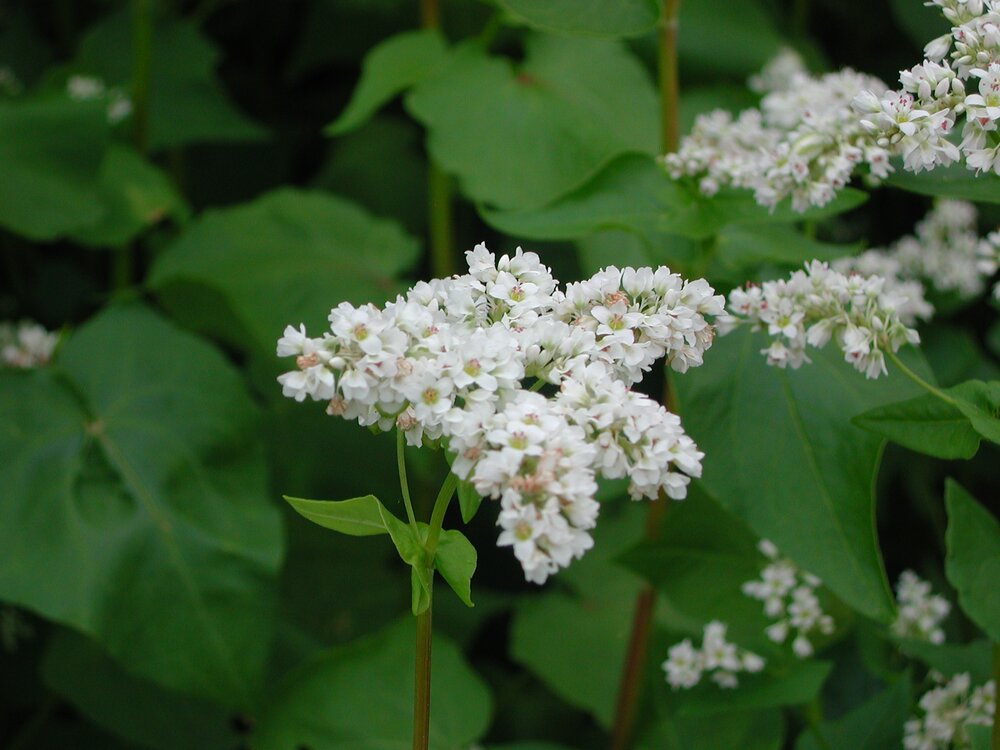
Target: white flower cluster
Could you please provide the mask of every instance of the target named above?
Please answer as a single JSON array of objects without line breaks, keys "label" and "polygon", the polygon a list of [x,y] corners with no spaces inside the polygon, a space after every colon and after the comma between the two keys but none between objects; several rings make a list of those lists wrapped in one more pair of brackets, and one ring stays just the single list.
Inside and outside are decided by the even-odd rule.
[{"label": "white flower cluster", "polygon": [[[593,546],[589,532],[597,520],[596,477],[628,478],[632,498],[684,497],[691,476],[700,476],[702,454],[684,432],[676,415],[629,387],[662,356],[678,371],[700,364],[714,332],[706,317],[723,313],[724,300],[703,280],[688,282],[666,269],[607,268],[563,291],[535,253],[521,252],[498,259],[482,245],[467,253],[469,274],[421,283],[383,307],[343,303],[329,313],[330,329],[320,338],[308,338],[304,327],[287,327],[276,348],[279,356],[295,356],[297,369],[279,376],[285,397],[328,401],[327,412],[384,430],[399,428],[410,445],[443,443],[453,456],[452,471],[483,495],[500,501],[498,545],[511,546],[528,579],[539,583]],[[534,391],[546,383],[559,388],[551,398]],[[535,379],[530,391],[521,382]]]},{"label": "white flower cluster", "polygon": [[[843,273],[854,272],[866,275],[878,275],[886,279],[886,287],[908,298],[908,309],[901,311],[901,317],[930,319],[934,309],[923,297],[924,284],[941,292],[954,292],[962,298],[972,298],[983,292],[989,279],[995,274],[1000,264],[1000,231],[980,238],[976,227],[977,213],[973,204],[955,200],[938,200],[932,209],[915,227],[915,234],[906,236],[884,249],[874,248],[856,257],[839,259],[832,264],[834,269]],[[999,286],[994,289],[994,294],[1000,294]]]},{"label": "white flower cluster", "polygon": [[806,264],[804,271],[795,271],[787,280],[781,279],[735,289],[729,294],[728,315],[718,318],[719,333],[726,333],[742,323],[751,323],[754,330],[765,329],[770,336],[776,337],[770,346],[760,351],[772,366],[797,368],[809,361],[805,346],[822,347],[832,338],[836,340],[846,360],[870,379],[887,373],[884,350],[897,351],[903,343],[919,344],[919,334],[910,327],[913,302],[900,287],[887,286],[884,277],[839,273],[818,260]]},{"label": "white flower cluster", "polygon": [[698,117],[691,134],[684,138],[677,153],[664,155],[663,161],[672,178],[697,177],[701,192],[711,196],[724,186],[752,189],[758,204],[772,208],[790,195],[794,211],[827,204],[848,183],[855,168],[865,162],[873,179],[885,178],[892,170],[887,149],[878,145],[859,121],[850,104],[860,89],[885,90],[882,81],[848,69],[819,76],[809,75],[796,55],[785,52],[750,81],[752,87],[766,93],[758,109],[745,110],[735,118],[726,110],[717,110]]},{"label": "white flower cluster", "polygon": [[912,570],[906,570],[901,574],[896,587],[898,614],[890,629],[897,636],[925,641],[935,644],[942,644],[945,640],[945,634],[940,625],[952,609],[950,602],[942,596],[932,594],[930,583],[921,579]]},{"label": "white flower cluster", "polygon": [[754,673],[760,672],[765,667],[765,660],[757,654],[740,648],[726,640],[727,626],[719,621],[713,621],[704,626],[702,648],[695,648],[689,638],[669,648],[668,657],[662,664],[668,682],[673,689],[690,689],[697,685],[706,673],[711,673],[711,679],[721,687],[730,689],[738,686],[737,674],[741,672]]},{"label": "white flower cluster", "polygon": [[781,556],[774,544],[768,540],[761,540],[757,548],[771,561],[762,570],[760,579],[745,582],[740,589],[746,596],[763,602],[766,616],[776,621],[765,630],[767,637],[777,643],[784,643],[794,631],[792,646],[793,652],[800,658],[807,658],[813,654],[815,648],[807,636],[816,631],[827,636],[833,632],[835,625],[832,617],[824,613],[815,590],[823,584],[818,578],[800,569],[790,560]]},{"label": "white flower cluster", "polygon": [[941,675],[934,675],[940,686],[930,690],[921,697],[919,705],[924,715],[911,718],[904,725],[903,747],[907,750],[968,750],[971,746],[966,730],[971,725],[992,726],[996,699],[995,684],[992,680],[977,688],[972,688],[969,673],[957,675],[945,684]]},{"label": "white flower cluster", "polygon": [[119,87],[107,87],[102,79],[96,77],[81,75],[73,75],[68,78],[66,86],[67,93],[71,99],[78,101],[107,100],[107,119],[110,124],[116,124],[127,118],[132,113],[132,102],[128,95]]},{"label": "white flower cluster", "polygon": [[42,366],[48,362],[54,350],[59,338],[57,333],[51,333],[39,324],[24,321],[16,325],[4,322],[0,323],[0,367],[19,368],[24,369]]},{"label": "white flower cluster", "polygon": [[[963,158],[970,169],[1000,173],[1000,139],[996,128],[1000,116],[1000,3],[996,0],[931,0],[925,4],[939,7],[952,27],[951,32],[929,42],[924,49],[925,59],[913,68],[900,72],[900,91],[865,90],[853,102],[862,124],[876,139],[877,145],[903,155],[905,169],[917,172],[951,164]],[[948,137],[963,115],[962,140],[957,147]],[[967,85],[976,93],[966,93]]]}]

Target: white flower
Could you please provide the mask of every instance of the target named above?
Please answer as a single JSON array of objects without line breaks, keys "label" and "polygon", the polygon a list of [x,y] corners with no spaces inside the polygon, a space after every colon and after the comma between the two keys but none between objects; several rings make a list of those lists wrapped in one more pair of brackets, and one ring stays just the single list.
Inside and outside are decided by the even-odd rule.
[{"label": "white flower", "polygon": [[896,592],[898,608],[898,615],[891,627],[892,632],[898,636],[928,641],[934,644],[942,644],[946,637],[940,624],[949,614],[951,606],[948,600],[940,596],[931,594],[931,584],[919,578],[913,571],[906,570],[901,575],[897,584]]},{"label": "white flower", "polygon": [[989,681],[980,687],[972,688],[969,673],[955,675],[947,684],[940,675],[935,676],[940,686],[931,689],[920,698],[919,705],[922,715],[912,717],[904,725],[903,747],[907,750],[967,750],[971,747],[966,728],[971,725],[992,726],[996,696],[994,681]]},{"label": "white flower", "polygon": [[701,649],[695,648],[689,638],[669,648],[667,660],[662,663],[668,684],[675,689],[690,689],[699,683],[704,674],[711,673],[711,679],[722,688],[730,689],[738,687],[737,673],[742,672],[754,673],[762,671],[766,663],[763,658],[726,640],[727,626],[720,621],[712,621],[704,626]]},{"label": "white flower", "polygon": [[885,291],[885,280],[877,276],[845,275],[818,261],[806,264],[805,271],[795,271],[789,279],[765,282],[762,286],[733,291],[730,296],[728,330],[734,328],[737,321],[750,323],[755,331],[764,327],[776,339],[762,352],[772,366],[797,368],[809,360],[805,353],[806,345],[823,346],[832,338],[837,341],[847,361],[871,379],[885,373],[884,350],[897,351],[903,343],[918,343],[919,335],[905,324],[911,320],[900,311],[908,312],[907,299],[894,291]]},{"label": "white flower", "polygon": [[67,94],[73,99],[79,101],[84,101],[96,99],[104,96],[106,89],[104,82],[97,77],[81,75],[73,75],[68,78],[66,86]]},{"label": "white flower", "polygon": [[59,340],[59,335],[48,331],[41,325],[27,321],[23,321],[15,325],[8,323],[0,323],[0,367],[6,367],[24,369],[40,367],[47,364]]},{"label": "white flower", "polygon": [[794,630],[792,650],[800,658],[808,658],[815,649],[807,636],[817,631],[825,635],[833,634],[835,624],[833,619],[824,613],[815,592],[822,584],[818,578],[798,568],[791,560],[782,557],[773,543],[768,540],[761,540],[758,547],[770,562],[762,569],[760,578],[742,583],[741,589],[745,596],[764,602],[765,615],[774,622],[765,629],[766,636],[775,643],[784,643]]}]

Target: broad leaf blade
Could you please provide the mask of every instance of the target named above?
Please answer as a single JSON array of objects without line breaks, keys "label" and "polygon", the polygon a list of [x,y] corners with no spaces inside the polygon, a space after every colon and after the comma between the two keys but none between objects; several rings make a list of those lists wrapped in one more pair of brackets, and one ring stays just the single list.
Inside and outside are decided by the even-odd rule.
[{"label": "broad leaf blade", "polygon": [[1000,203],[1000,177],[990,172],[979,174],[962,163],[956,163],[949,166],[918,174],[904,170],[897,164],[897,170],[884,183],[889,186],[924,195],[988,203]]},{"label": "broad leaf blade", "polygon": [[457,493],[463,522],[467,524],[474,518],[482,502],[483,498],[470,481],[459,480],[457,487]]},{"label": "broad leaf blade", "polygon": [[957,400],[959,409],[969,420],[973,428],[982,436],[996,444],[1000,444],[1000,381],[985,382],[972,379],[944,391]]},{"label": "broad leaf blade", "polygon": [[470,45],[455,51],[446,67],[413,89],[405,99],[408,111],[428,129],[428,149],[442,169],[457,176],[464,194],[473,200],[509,209],[538,207],[582,185],[615,156],[630,152],[656,153],[657,99],[645,69],[622,45],[612,41],[533,35],[527,38],[525,63],[515,68],[507,59],[488,56],[477,46]]},{"label": "broad leaf blade", "polygon": [[785,554],[822,579],[829,588],[856,609],[876,619],[890,620],[894,604],[883,569],[873,521],[872,484],[881,454],[881,439],[849,424],[849,416],[915,391],[917,387],[898,377],[869,381],[845,364],[836,346],[808,352],[814,361],[798,370],[785,371],[767,365],[759,350],[766,345],[765,337],[743,330],[715,340],[704,365],[674,380],[685,427],[705,453],[703,482],[713,498],[745,520],[759,536],[771,539]]},{"label": "broad leaf blade", "polygon": [[277,572],[282,552],[280,517],[268,500],[263,452],[257,431],[257,412],[240,377],[214,349],[139,306],[109,309],[79,330],[61,349],[58,371],[0,372],[0,406],[5,416],[0,434],[0,471],[6,486],[0,526],[0,598],[27,606],[49,618],[84,631],[134,673],[173,689],[196,694],[230,706],[249,707],[261,683],[272,627]]},{"label": "broad leaf blade", "polygon": [[[159,255],[148,281],[163,303],[188,325],[224,338],[241,349],[267,353],[271,358],[277,338],[286,325],[305,322],[317,336],[325,326],[329,310],[342,300],[360,303],[384,300],[400,288],[395,278],[416,260],[420,245],[393,222],[376,219],[356,205],[326,194],[282,188],[241,206],[206,212]],[[200,291],[197,305],[191,305],[191,293]]]},{"label": "broad leaf blade", "polygon": [[849,748],[853,750],[896,750],[901,747],[904,723],[910,716],[910,688],[908,680],[904,678],[856,709],[834,721],[824,722],[814,729],[823,739],[821,744],[811,732],[804,732],[795,746],[795,750],[824,750],[828,748]]},{"label": "broad leaf blade", "polygon": [[427,29],[395,35],[377,45],[364,58],[361,77],[346,108],[337,119],[328,126],[324,132],[330,136],[343,135],[365,123],[379,108],[396,96],[421,81],[445,61],[447,54],[444,39],[438,31]]},{"label": "broad leaf blade", "polygon": [[945,496],[948,515],[946,573],[949,581],[956,589],[962,609],[994,642],[1000,642],[1000,544],[1000,522],[956,482],[948,479]]},{"label": "broad leaf blade", "polygon": [[285,500],[301,515],[308,520],[320,526],[352,536],[368,536],[388,533],[381,512],[381,503],[372,495],[340,501],[325,501],[296,498],[284,496]]},{"label": "broad leaf blade", "polygon": [[[342,649],[327,652],[290,676],[271,698],[254,731],[252,746],[258,750],[285,750],[302,747],[372,750],[410,747],[412,731],[414,642],[412,618],[407,618],[387,629]],[[466,748],[480,739],[490,725],[491,699],[486,685],[468,666],[457,647],[442,637],[434,636],[431,694],[433,698],[430,722],[430,748]]]}]

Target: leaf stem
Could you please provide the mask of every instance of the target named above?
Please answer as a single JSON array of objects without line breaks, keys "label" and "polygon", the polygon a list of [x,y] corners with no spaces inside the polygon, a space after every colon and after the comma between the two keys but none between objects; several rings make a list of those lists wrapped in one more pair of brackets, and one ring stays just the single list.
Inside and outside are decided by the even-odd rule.
[{"label": "leaf stem", "polygon": [[922,378],[904,364],[897,354],[891,351],[887,351],[887,356],[902,373],[912,381],[927,391],[941,400],[953,406],[958,407],[958,402],[946,393]]},{"label": "leaf stem", "polygon": [[429,740],[432,638],[432,600],[426,610],[416,617],[416,650],[414,680],[413,750],[429,750]]},{"label": "leaf stem", "polygon": [[401,492],[410,527],[416,538],[419,539],[419,534],[416,520],[412,505],[408,483],[405,459],[405,445],[404,434],[402,430],[397,428],[396,432],[397,436],[396,442],[397,464]]}]

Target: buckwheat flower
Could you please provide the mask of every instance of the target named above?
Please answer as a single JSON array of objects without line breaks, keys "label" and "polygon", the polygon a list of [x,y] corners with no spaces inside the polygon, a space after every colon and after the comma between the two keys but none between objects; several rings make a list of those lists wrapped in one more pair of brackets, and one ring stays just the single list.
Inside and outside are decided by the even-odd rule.
[{"label": "buckwheat flower", "polygon": [[[847,185],[858,166],[866,163],[871,180],[883,179],[892,171],[887,148],[878,144],[850,107],[859,91],[870,89],[875,111],[882,111],[878,96],[887,88],[880,80],[848,70],[812,77],[793,54],[786,51],[750,81],[751,88],[766,92],[759,109],[745,110],[736,118],[721,110],[698,117],[691,134],[684,138],[677,152],[661,157],[665,167],[675,180],[687,176],[696,179],[702,192],[710,196],[724,186],[752,189],[757,203],[772,208],[788,197],[796,211],[828,203]],[[913,145],[918,157],[928,148],[941,148],[935,141],[918,149],[916,140]]]},{"label": "buckwheat flower", "polygon": [[967,750],[971,747],[966,728],[971,725],[992,726],[996,696],[994,682],[990,681],[979,687],[972,688],[969,673],[955,675],[948,683],[939,675],[933,675],[940,686],[931,689],[922,696],[918,705],[922,713],[909,719],[904,726],[903,747],[907,750]]},{"label": "buckwheat flower", "polygon": [[951,609],[951,604],[946,598],[932,594],[930,583],[921,579],[912,571],[906,570],[901,575],[897,584],[896,591],[898,614],[891,627],[892,632],[897,636],[926,641],[935,644],[944,643],[945,635],[940,623],[947,617]]},{"label": "buckwheat flower", "polygon": [[757,547],[770,562],[762,569],[760,579],[746,582],[740,587],[744,595],[763,602],[765,615],[775,621],[765,629],[766,636],[775,643],[784,643],[793,632],[792,652],[801,659],[812,655],[814,648],[808,637],[815,632],[831,635],[835,626],[833,619],[823,612],[820,602],[815,592],[822,584],[818,578],[800,569],[790,560],[782,556],[770,540],[762,540]]},{"label": "buckwheat flower", "polygon": [[673,689],[690,689],[700,682],[703,675],[710,673],[711,679],[722,688],[731,689],[738,687],[738,672],[759,673],[765,666],[765,660],[757,654],[741,648],[726,640],[727,626],[720,621],[712,621],[704,626],[701,648],[695,648],[689,638],[671,647],[668,652],[668,659],[661,664],[666,674],[666,679]]},{"label": "buckwheat flower", "polygon": [[27,321],[22,321],[16,325],[8,323],[0,323],[0,366],[12,368],[25,369],[41,367],[48,363],[59,339],[58,334],[48,331],[41,325]]},{"label": "buckwheat flower", "polygon": [[788,279],[765,282],[759,289],[734,290],[730,297],[729,314],[722,322],[721,328],[728,332],[743,323],[750,324],[755,331],[763,329],[776,338],[769,347],[760,351],[773,366],[798,368],[807,360],[806,345],[821,347],[833,338],[844,353],[845,360],[871,379],[886,373],[884,351],[896,352],[903,343],[918,344],[920,335],[907,325],[900,312],[907,309],[909,301],[898,288],[886,288],[884,279],[877,276],[846,275],[832,269],[825,263],[813,261],[802,271],[796,271]]},{"label": "buckwheat flower", "polygon": [[77,101],[85,101],[97,99],[103,97],[106,91],[106,87],[103,81],[99,78],[91,76],[79,75],[74,75],[67,78],[66,88],[67,94],[73,99]]}]

